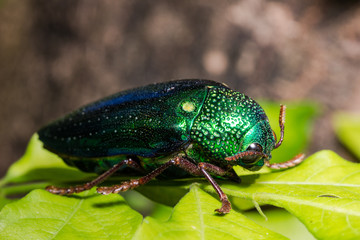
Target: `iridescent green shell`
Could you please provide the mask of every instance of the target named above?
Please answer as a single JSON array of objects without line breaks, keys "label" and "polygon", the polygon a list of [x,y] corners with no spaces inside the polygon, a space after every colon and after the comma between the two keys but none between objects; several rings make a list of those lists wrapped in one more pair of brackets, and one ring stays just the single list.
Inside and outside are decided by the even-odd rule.
[{"label": "iridescent green shell", "polygon": [[[177,155],[184,155],[195,162],[210,162],[222,165],[230,164],[223,159],[245,150],[253,141],[262,145],[265,153],[269,155],[274,146],[275,141],[267,118],[263,110],[254,100],[219,83],[207,80],[179,80],[165,83],[154,84],[122,92],[88,105],[46,126],[38,131],[39,137],[46,148],[62,157],[70,165],[75,166],[84,171],[103,172],[118,162],[130,157],[137,160],[146,171],[150,171]],[[240,159],[236,164],[248,167]],[[255,163],[261,167],[263,162]],[[166,175],[171,175],[169,170]]]},{"label": "iridescent green shell", "polygon": [[[268,119],[263,109],[254,100],[243,94],[226,88],[210,88],[201,111],[195,120],[191,132],[191,138],[196,150],[191,152],[199,161],[214,162],[225,165],[232,164],[225,160],[225,157],[232,156],[240,152],[245,151],[251,143],[258,143],[264,148],[264,153],[270,156],[271,151],[274,147],[275,141]],[[241,161],[236,163],[246,167]],[[260,162],[261,167],[264,164]]]}]

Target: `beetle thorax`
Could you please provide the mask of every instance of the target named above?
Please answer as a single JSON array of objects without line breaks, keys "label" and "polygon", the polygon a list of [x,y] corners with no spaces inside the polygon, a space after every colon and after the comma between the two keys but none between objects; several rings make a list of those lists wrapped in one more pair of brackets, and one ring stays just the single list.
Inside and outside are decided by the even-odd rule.
[{"label": "beetle thorax", "polygon": [[212,160],[221,160],[238,152],[241,146],[244,135],[260,120],[267,118],[262,108],[252,99],[243,94],[231,90],[226,88],[211,88],[209,91],[199,115],[198,115],[193,124],[191,131],[191,138],[194,143],[200,147],[206,156]]}]

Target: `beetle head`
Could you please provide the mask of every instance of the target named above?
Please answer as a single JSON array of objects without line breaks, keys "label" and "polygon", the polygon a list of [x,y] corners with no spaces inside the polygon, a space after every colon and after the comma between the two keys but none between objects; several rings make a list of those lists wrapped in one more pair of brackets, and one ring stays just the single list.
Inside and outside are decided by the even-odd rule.
[{"label": "beetle head", "polygon": [[237,165],[241,166],[252,171],[256,171],[260,169],[263,165],[271,159],[271,151],[279,147],[283,140],[284,133],[285,111],[286,106],[281,105],[280,111],[279,122],[281,133],[279,141],[276,144],[276,136],[275,132],[271,129],[270,125],[267,119],[259,122],[247,132],[243,139],[239,152],[232,156],[224,158],[229,161],[235,161]]}]

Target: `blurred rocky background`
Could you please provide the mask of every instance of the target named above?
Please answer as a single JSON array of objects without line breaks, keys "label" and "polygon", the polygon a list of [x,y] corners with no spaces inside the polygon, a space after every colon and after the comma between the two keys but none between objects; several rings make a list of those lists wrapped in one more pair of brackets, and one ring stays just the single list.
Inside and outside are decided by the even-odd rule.
[{"label": "blurred rocky background", "polygon": [[336,140],[331,125],[331,116],[336,111],[360,111],[360,1],[320,0],[284,1],[249,0],[233,1],[198,0],[186,1],[158,1],[144,0],[140,1],[50,0],[34,0],[22,1],[0,0],[0,177],[4,174],[9,165],[23,154],[29,137],[43,125],[89,102],[122,90],[150,83],[185,78],[205,78],[227,83],[231,87],[256,99],[266,99],[281,101],[308,99],[323,104],[322,114],[317,121],[309,153],[326,148],[333,149],[345,157],[351,158]]}]

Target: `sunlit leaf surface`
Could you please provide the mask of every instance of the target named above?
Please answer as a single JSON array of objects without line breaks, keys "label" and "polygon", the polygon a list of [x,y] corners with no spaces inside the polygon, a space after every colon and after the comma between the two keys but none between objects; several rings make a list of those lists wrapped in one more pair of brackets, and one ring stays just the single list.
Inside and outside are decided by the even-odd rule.
[{"label": "sunlit leaf surface", "polygon": [[135,239],[215,239],[223,240],[228,239],[287,239],[282,236],[260,226],[256,224],[241,214],[234,211],[224,216],[217,215],[213,210],[219,206],[218,201],[206,193],[199,189],[197,185],[192,185],[189,193],[185,195],[175,207],[168,221],[159,221],[153,218],[147,217],[139,230]]},{"label": "sunlit leaf surface", "polygon": [[142,219],[141,215],[127,206],[122,197],[118,195],[105,196],[95,195],[93,191],[70,197],[63,197],[54,195],[42,190],[34,190],[25,197],[16,202],[8,204],[2,209],[0,216],[0,239],[131,239],[133,235],[141,223]]}]

